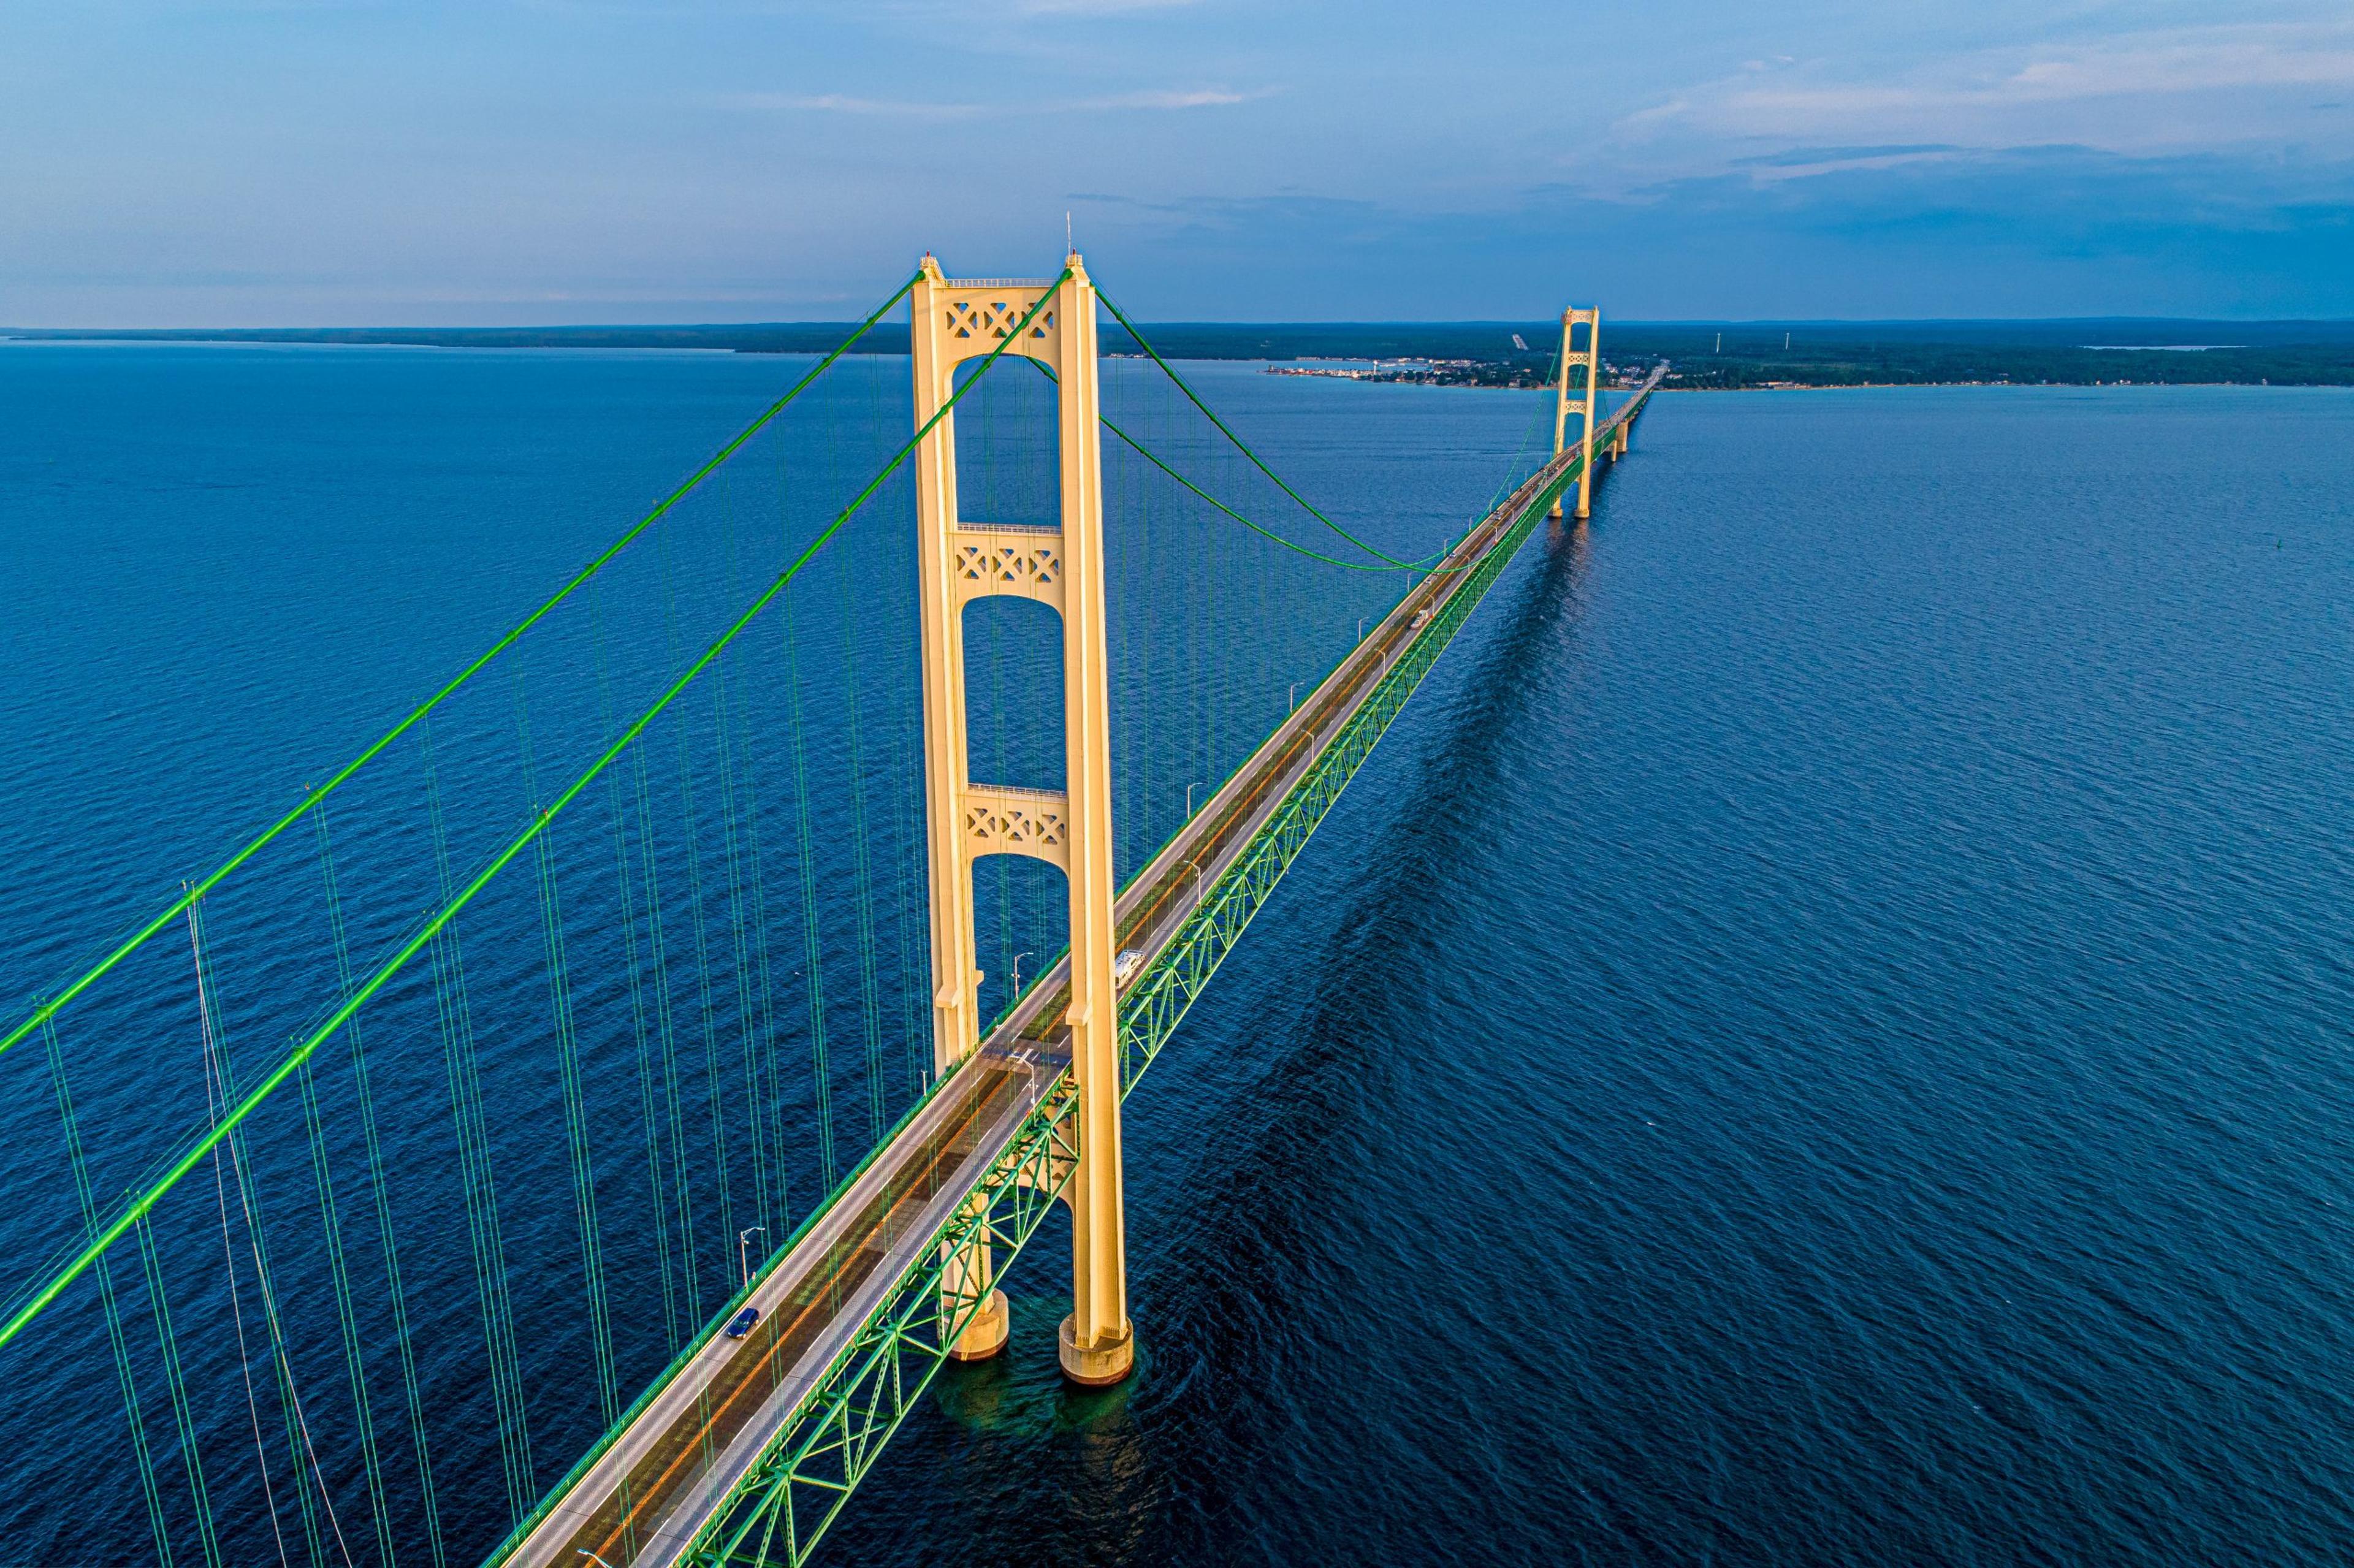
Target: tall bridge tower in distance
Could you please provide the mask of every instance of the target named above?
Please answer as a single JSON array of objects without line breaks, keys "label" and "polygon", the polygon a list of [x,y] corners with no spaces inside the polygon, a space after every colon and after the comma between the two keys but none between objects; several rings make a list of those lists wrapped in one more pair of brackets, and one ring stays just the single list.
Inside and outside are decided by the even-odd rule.
[{"label": "tall bridge tower in distance", "polygon": [[[1064,1193],[1073,1214],[1074,1313],[1062,1325],[1058,1353],[1066,1376],[1087,1385],[1119,1383],[1133,1367],[1133,1340],[1126,1298],[1115,948],[1113,850],[1096,291],[1076,250],[1057,281],[949,280],[928,253],[910,297],[915,416],[918,431],[953,397],[956,366],[1000,349],[1043,362],[1058,383],[1060,527],[964,521],[959,514],[953,411],[940,417],[917,448],[921,640],[936,1073],[947,1074],[978,1049],[981,1028],[973,874],[976,860],[997,853],[1028,855],[1061,867],[1068,876],[1071,1002],[1066,1018],[1078,1096],[1078,1163]],[[1066,766],[1063,792],[971,781],[969,771],[962,616],[967,603],[990,595],[1013,595],[1052,606],[1063,618]],[[1009,1316],[985,1239],[951,1261],[943,1293],[988,1296],[949,1352],[960,1360],[986,1359],[1005,1345]]]},{"label": "tall bridge tower in distance", "polygon": [[[1599,308],[1564,310],[1562,319],[1562,342],[1558,360],[1556,428],[1554,451],[1557,458],[1564,450],[1568,418],[1573,412],[1582,414],[1585,461],[1578,476],[1575,518],[1589,517],[1594,455],[1591,449],[1597,406]],[[1583,397],[1572,397],[1572,368],[1584,366]],[[1573,351],[1573,330],[1581,323],[1587,327],[1585,349]],[[1549,515],[1556,519],[1564,516],[1562,504],[1557,499]]]}]

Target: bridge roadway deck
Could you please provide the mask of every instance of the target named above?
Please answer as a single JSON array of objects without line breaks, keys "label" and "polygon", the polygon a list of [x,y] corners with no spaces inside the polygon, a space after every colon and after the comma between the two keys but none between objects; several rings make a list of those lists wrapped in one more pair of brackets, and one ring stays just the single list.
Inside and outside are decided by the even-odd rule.
[{"label": "bridge roadway deck", "polygon": [[[1067,959],[1046,973],[761,1278],[748,1298],[762,1314],[753,1331],[737,1340],[711,1330],[605,1447],[501,1561],[514,1568],[578,1568],[592,1555],[613,1568],[655,1568],[678,1563],[696,1533],[823,1381],[830,1366],[897,1278],[931,1242],[1067,1066]],[[1256,836],[1395,662],[1526,512],[1575,471],[1575,446],[1531,478],[1470,531],[1352,652],[1128,886],[1115,906],[1120,946],[1145,954],[1136,978],[1148,973],[1205,893],[1248,850]],[[1643,401],[1640,394],[1596,429],[1595,449]]]}]

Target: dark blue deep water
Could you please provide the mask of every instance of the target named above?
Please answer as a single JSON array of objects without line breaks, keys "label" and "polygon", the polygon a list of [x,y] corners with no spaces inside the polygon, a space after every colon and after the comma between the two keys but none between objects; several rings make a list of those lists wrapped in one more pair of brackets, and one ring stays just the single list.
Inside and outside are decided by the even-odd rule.
[{"label": "dark blue deep water", "polygon": [[[848,1563],[2329,1563],[2354,1556],[2354,397],[2334,391],[2121,388],[1665,397],[1582,527],[1537,534],[1355,782],[1126,1111],[1131,1283],[1144,1370],[1111,1395],[1066,1394],[1052,1371],[1066,1242],[1051,1224],[1014,1269],[1012,1354],[942,1378],[835,1530],[828,1558]],[[0,352],[0,952],[12,1014],[379,729],[663,492],[780,384],[778,364],[743,357],[8,346]],[[1116,658],[1148,706],[1143,643],[1193,641],[1190,697],[1128,732],[1129,864],[1173,824],[1174,795],[1281,714],[1285,686],[1225,646],[1277,644],[1313,675],[1380,592],[1300,571],[1235,598],[1200,550],[1127,556]],[[1322,385],[1211,367],[1204,385],[1280,463],[1394,547],[1443,537],[1511,471],[1531,407],[1500,395]],[[67,1562],[151,1552],[101,1318],[86,1286],[1,1357],[8,1537]],[[570,1223],[552,1098],[492,1125],[525,1328],[537,1486],[598,1426],[578,1360],[534,1358],[578,1313]],[[800,615],[860,624],[877,863],[910,849],[885,772],[907,750],[888,678],[907,637],[891,515]],[[468,1255],[418,1212],[403,1265],[432,1292],[424,1373],[461,1397],[482,1352]],[[78,1095],[135,1122],[147,1054],[193,1071],[195,1022],[157,1006],[138,1038],[66,1033]],[[477,1424],[434,1451],[453,1560],[473,1562],[505,1528],[497,1454]],[[55,1193],[58,1120],[37,1042],[4,1058],[11,1181]],[[635,1089],[613,1091],[623,1130],[599,1158],[618,1280],[633,1266]],[[903,415],[902,364],[880,362],[833,439],[846,474]],[[441,1048],[391,1019],[373,1036],[380,1069],[440,1107]],[[888,1103],[905,1103],[890,874],[878,871]],[[854,1156],[868,1118],[856,1022],[835,1024],[842,1139]],[[5,1220],[11,1293],[71,1236],[21,1209]],[[224,1437],[216,1506],[243,1518],[238,1562],[277,1558]],[[299,1276],[302,1122],[292,1120],[270,1242]],[[624,1398],[667,1354],[652,1294],[630,1296]],[[186,1321],[206,1303],[207,1184],[172,1291]],[[234,1360],[187,1351],[227,1434],[247,1418]],[[323,1460],[355,1561],[374,1554],[353,1461]],[[330,1310],[294,1352],[323,1411],[341,1369]],[[578,727],[554,699],[530,732],[540,767],[565,772]],[[1254,637],[1186,620],[1185,594],[1224,591]],[[491,1081],[546,1046],[481,1025]],[[475,940],[479,1013],[499,1017],[498,944]],[[779,816],[769,897],[782,907],[801,853]],[[138,1178],[183,1109],[99,1181],[109,1192]],[[823,1184],[794,1142],[786,1219]],[[440,1160],[445,1107],[395,1157]],[[145,1363],[150,1435],[168,1455],[169,1410]],[[356,1153],[335,1136],[339,1192],[364,1193]],[[798,908],[773,937],[780,970],[802,950]],[[673,641],[695,643],[702,601],[681,593]],[[673,662],[656,623],[613,640]],[[448,732],[461,760],[508,714]],[[404,885],[383,938],[429,900]],[[605,1046],[584,1022],[593,1103]],[[380,1423],[398,1385],[376,1361]]]}]

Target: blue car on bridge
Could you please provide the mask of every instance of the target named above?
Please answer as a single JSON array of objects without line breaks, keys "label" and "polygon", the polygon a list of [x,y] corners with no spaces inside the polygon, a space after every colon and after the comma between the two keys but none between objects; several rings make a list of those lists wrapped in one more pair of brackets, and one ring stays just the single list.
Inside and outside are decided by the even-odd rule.
[{"label": "blue car on bridge", "polygon": [[757,1324],[760,1316],[758,1308],[748,1305],[728,1322],[724,1331],[729,1339],[741,1339]]}]

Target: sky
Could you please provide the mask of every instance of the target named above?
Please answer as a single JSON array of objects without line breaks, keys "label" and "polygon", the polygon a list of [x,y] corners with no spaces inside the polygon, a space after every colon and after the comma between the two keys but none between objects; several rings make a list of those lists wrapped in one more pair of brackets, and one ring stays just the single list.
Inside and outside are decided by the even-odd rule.
[{"label": "sky", "polygon": [[2354,5],[2298,0],[2163,3],[1628,0],[549,0],[381,5],[266,0],[11,0],[0,5],[0,324],[149,326],[461,324],[840,320],[864,314],[928,248],[953,276],[1051,274],[1069,228],[1094,273],[1139,320],[1538,319],[1574,295],[1638,320],[2075,316],[2354,317]]}]

